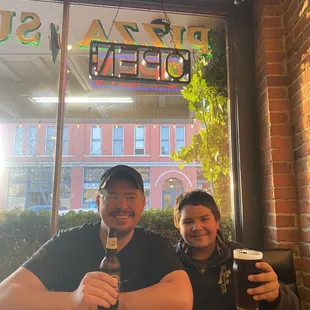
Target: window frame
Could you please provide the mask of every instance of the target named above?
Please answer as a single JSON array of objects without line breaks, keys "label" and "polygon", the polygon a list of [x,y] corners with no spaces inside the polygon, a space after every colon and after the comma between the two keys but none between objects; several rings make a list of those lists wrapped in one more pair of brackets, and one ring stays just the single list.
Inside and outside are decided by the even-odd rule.
[{"label": "window frame", "polygon": [[[145,151],[145,126],[135,126],[134,131],[134,155],[137,156],[144,156],[146,152]],[[136,146],[136,142],[138,141],[143,141],[143,154],[137,154],[136,150],[137,150]],[[138,128],[142,128],[143,130],[143,139],[137,139],[136,134]]]},{"label": "window frame", "polygon": [[[112,137],[112,155],[115,156],[120,156],[124,155],[124,126],[115,126],[117,125],[113,126]],[[115,142],[117,141],[121,141],[122,146],[121,148],[121,152],[120,154],[116,154],[115,149]],[[115,130],[122,128],[122,139],[116,139],[115,136]]]},{"label": "window frame", "polygon": [[[90,137],[90,155],[93,156],[101,156],[102,154],[102,135],[103,137],[102,130],[102,126],[91,126]],[[100,147],[99,152],[100,150],[99,154],[93,154],[92,150],[93,142],[94,141],[100,141]],[[100,140],[98,139],[93,139],[93,129],[95,129],[93,128],[100,129]]]},{"label": "window frame", "polygon": [[[162,125],[164,126],[160,126],[160,156],[170,156],[170,126],[168,125]],[[168,154],[163,154],[162,150],[162,146],[163,142],[165,142],[168,141]],[[163,128],[168,128],[168,139],[163,140],[162,135],[162,129],[165,129]]]}]

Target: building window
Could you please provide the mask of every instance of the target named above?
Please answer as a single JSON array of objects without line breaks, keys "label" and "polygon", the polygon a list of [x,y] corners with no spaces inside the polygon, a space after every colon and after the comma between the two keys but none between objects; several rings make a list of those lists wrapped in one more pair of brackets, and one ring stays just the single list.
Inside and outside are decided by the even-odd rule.
[{"label": "building window", "polygon": [[[48,155],[53,156],[55,151],[56,132],[54,126],[47,126],[46,133],[46,143],[45,154]],[[63,155],[67,155],[68,153],[68,128],[66,125],[63,129],[63,148],[62,153]]]},{"label": "building window", "polygon": [[[53,175],[53,167],[39,167],[30,168],[29,175],[29,182],[27,190],[26,207],[34,210],[37,209],[44,209],[49,210],[51,209],[52,197]],[[61,171],[60,190],[60,209],[70,209],[71,185],[71,168],[67,167],[62,167]]]},{"label": "building window", "polygon": [[101,155],[101,144],[102,138],[101,127],[94,127],[94,125],[91,129],[91,155]]},{"label": "building window", "polygon": [[28,129],[28,136],[27,151],[27,155],[35,155],[36,153],[36,145],[37,131],[37,127],[35,126],[30,126]]},{"label": "building window", "polygon": [[28,169],[19,167],[20,168],[9,168],[8,173],[8,189],[5,209],[8,211],[9,210],[20,208],[24,208],[28,181]]},{"label": "building window", "polygon": [[183,146],[184,148],[185,142],[185,132],[184,134],[185,129],[184,126],[177,126],[176,129],[176,151],[180,151]]},{"label": "building window", "polygon": [[135,127],[135,145],[134,154],[137,155],[144,155],[145,153],[145,149],[144,132],[144,127],[142,126],[137,126],[139,127]]},{"label": "building window", "polygon": [[123,126],[114,126],[113,129],[113,155],[123,155]]},{"label": "building window", "polygon": [[83,208],[92,209],[97,209],[96,200],[97,195],[101,177],[107,168],[97,167],[91,167],[87,168],[84,168],[84,175],[83,196]]},{"label": "building window", "polygon": [[68,155],[68,128],[66,125],[63,129],[63,141],[62,154],[64,155]]},{"label": "building window", "polygon": [[55,134],[55,130],[54,126],[47,126],[46,131],[46,145],[45,154],[48,155],[53,155],[54,153],[54,149],[56,137]]},{"label": "building window", "polygon": [[16,127],[15,130],[14,148],[14,155],[16,156],[20,156],[22,155],[23,139],[23,134],[24,132],[22,127]]},{"label": "building window", "polygon": [[[8,196],[6,202],[6,210],[9,210],[19,208],[28,208],[31,210],[51,210],[51,203],[53,179],[53,167],[44,167],[39,165],[31,168],[10,168],[8,176]],[[71,179],[71,168],[67,167],[63,167],[61,171],[60,196],[60,208],[70,208]]]},{"label": "building window", "polygon": [[169,146],[170,142],[169,131],[169,127],[167,126],[161,126],[161,155],[163,155],[168,156],[170,153]]},{"label": "building window", "polygon": [[135,168],[141,175],[143,180],[144,186],[144,193],[146,198],[146,202],[144,210],[146,210],[150,208],[151,207],[150,202],[150,168],[140,167],[135,167]]}]

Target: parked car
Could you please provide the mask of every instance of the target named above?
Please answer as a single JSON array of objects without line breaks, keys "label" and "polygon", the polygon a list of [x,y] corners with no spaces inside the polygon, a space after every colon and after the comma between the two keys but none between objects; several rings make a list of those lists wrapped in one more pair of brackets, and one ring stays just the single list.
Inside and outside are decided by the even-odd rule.
[{"label": "parked car", "polygon": [[[36,205],[28,207],[27,206],[26,210],[30,210],[32,211],[39,212],[40,210],[51,211],[52,207],[51,205]],[[63,207],[59,207],[59,212],[63,210],[67,210]]]},{"label": "parked car", "polygon": [[80,209],[71,209],[61,210],[59,211],[59,215],[63,215],[67,213],[72,211],[73,212],[77,213],[81,211],[84,212],[91,212],[91,211],[96,213],[97,211],[98,213],[98,210],[93,208],[82,208]]}]

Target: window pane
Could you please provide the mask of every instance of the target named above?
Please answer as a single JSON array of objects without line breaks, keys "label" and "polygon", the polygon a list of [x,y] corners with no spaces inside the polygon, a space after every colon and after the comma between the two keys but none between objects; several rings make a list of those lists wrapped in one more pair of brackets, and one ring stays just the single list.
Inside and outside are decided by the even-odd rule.
[{"label": "window pane", "polygon": [[95,181],[99,182],[102,174],[103,174],[105,170],[102,168],[85,168],[84,173],[84,180],[87,181]]},{"label": "window pane", "polygon": [[27,181],[28,177],[28,169],[26,168],[10,168],[10,172],[9,174],[11,183],[12,182],[23,182]]},{"label": "window pane", "polygon": [[136,149],[144,149],[144,141],[136,141],[135,146]]},{"label": "window pane", "polygon": [[25,192],[25,184],[11,184],[9,188],[9,196],[12,197],[20,197],[24,196]]},{"label": "window pane", "polygon": [[184,142],[182,141],[176,141],[176,150],[179,151],[180,151],[183,146],[184,148]]},{"label": "window pane", "polygon": [[161,129],[161,139],[164,140],[168,140],[169,138],[169,127],[165,126],[162,126]]},{"label": "window pane", "polygon": [[184,127],[182,126],[177,126],[176,129],[176,139],[179,140],[184,140]]},{"label": "window pane", "polygon": [[117,127],[119,128],[114,127],[114,139],[116,140],[120,140],[118,139],[122,140],[123,138],[123,127],[121,126]]},{"label": "window pane", "polygon": [[54,126],[48,126],[47,129],[47,139],[55,138],[55,130]]},{"label": "window pane", "polygon": [[62,151],[63,155],[67,155],[68,153],[68,141],[64,140],[63,143],[63,147]]},{"label": "window pane", "polygon": [[144,155],[144,149],[135,149],[135,155]]},{"label": "window pane", "polygon": [[100,140],[101,138],[101,127],[92,127],[92,139],[95,140]]},{"label": "window pane", "polygon": [[27,151],[27,155],[32,156],[30,155],[35,155],[36,151],[36,143],[37,127],[31,126],[30,125],[28,132],[28,138]]},{"label": "window pane", "polygon": [[35,140],[36,138],[37,131],[37,127],[31,126],[29,128],[29,134],[28,139],[31,140]]},{"label": "window pane", "polygon": [[167,141],[162,141],[161,148],[161,154],[164,155],[169,155],[169,142]]},{"label": "window pane", "polygon": [[27,155],[32,156],[30,155],[35,155],[36,151],[36,141],[34,140],[30,140],[28,141],[27,150]]},{"label": "window pane", "polygon": [[121,141],[114,141],[114,155],[122,155],[123,153],[123,142]]},{"label": "window pane", "polygon": [[138,139],[144,139],[144,127],[138,126],[140,127],[136,127],[135,130],[135,138]]},{"label": "window pane", "polygon": [[21,154],[22,156],[23,140],[23,128],[17,127],[16,126],[15,133],[14,151],[14,155],[20,156]]},{"label": "window pane", "polygon": [[93,155],[101,155],[101,141],[94,141],[92,142],[91,153]]},{"label": "window pane", "polygon": [[63,128],[63,140],[68,140],[68,127],[67,126]]},{"label": "window pane", "polygon": [[54,141],[48,140],[46,143],[46,155],[51,155],[51,157],[54,153],[54,145],[55,145]]}]

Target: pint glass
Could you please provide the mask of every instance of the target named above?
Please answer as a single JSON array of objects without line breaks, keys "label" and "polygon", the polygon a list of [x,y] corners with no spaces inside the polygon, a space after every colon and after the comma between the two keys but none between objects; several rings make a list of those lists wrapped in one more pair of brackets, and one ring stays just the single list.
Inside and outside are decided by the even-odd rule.
[{"label": "pint glass", "polygon": [[235,279],[236,301],[236,306],[237,310],[258,310],[259,306],[258,302],[254,300],[252,296],[247,293],[248,288],[253,288],[259,285],[258,283],[252,282],[248,280],[248,276],[252,274],[257,274],[263,271],[255,267],[255,264],[263,259],[263,254],[262,252],[244,249],[235,249],[233,253],[234,257],[234,261],[233,270]]}]

